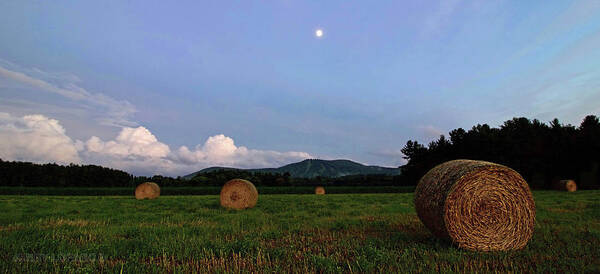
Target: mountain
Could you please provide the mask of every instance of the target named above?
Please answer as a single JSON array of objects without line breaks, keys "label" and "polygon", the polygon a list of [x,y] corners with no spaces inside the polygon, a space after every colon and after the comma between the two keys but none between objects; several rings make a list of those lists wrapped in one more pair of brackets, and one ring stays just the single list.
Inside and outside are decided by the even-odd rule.
[{"label": "mountain", "polygon": [[[277,168],[249,169],[237,169],[252,172],[258,172],[281,173],[289,172],[291,177],[300,178],[311,178],[319,176],[326,177],[338,177],[350,175],[367,174],[375,174],[398,175],[400,174],[400,168],[391,168],[376,166],[367,166],[348,160],[330,160],[308,159],[300,162],[290,164]],[[221,167],[211,167],[183,176],[183,178],[190,179],[199,174],[223,169],[228,170],[235,170],[237,168]]]}]

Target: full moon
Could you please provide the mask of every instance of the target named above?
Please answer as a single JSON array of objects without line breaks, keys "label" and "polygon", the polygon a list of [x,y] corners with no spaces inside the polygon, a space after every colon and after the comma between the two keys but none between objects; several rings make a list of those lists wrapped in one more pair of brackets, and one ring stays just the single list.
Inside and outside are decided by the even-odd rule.
[{"label": "full moon", "polygon": [[321,29],[317,29],[315,32],[315,36],[318,37],[322,37],[323,35],[323,30]]}]

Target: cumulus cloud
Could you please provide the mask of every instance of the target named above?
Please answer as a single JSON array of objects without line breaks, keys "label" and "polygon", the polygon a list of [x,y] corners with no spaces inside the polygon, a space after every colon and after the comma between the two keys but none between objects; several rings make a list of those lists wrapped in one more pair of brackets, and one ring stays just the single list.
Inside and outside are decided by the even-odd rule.
[{"label": "cumulus cloud", "polygon": [[71,163],[96,164],[123,170],[140,175],[164,174],[174,176],[186,174],[207,167],[216,165],[241,168],[274,167],[309,158],[315,158],[304,152],[282,152],[267,150],[258,150],[236,145],[233,139],[222,134],[209,137],[203,144],[197,145],[193,150],[183,145],[173,152],[167,144],[161,142],[146,127],[123,127],[118,135],[113,140],[103,140],[96,136],[90,137],[87,141],[73,140],[68,136],[58,120],[52,119],[42,115],[29,115],[22,117],[16,117],[6,113],[0,113],[0,158],[7,160],[32,161],[41,163],[54,162],[65,164]]},{"label": "cumulus cloud", "polygon": [[220,134],[208,138],[203,145],[198,145],[192,150],[185,146],[180,147],[176,152],[174,156],[180,161],[184,163],[194,164],[215,165],[221,165],[241,167],[274,167],[292,162],[309,158],[314,158],[306,152],[297,152],[293,151],[287,152],[281,152],[266,150],[261,150],[249,149],[243,146],[236,146],[233,139],[224,135]]},{"label": "cumulus cloud", "polygon": [[135,158],[139,157],[146,158],[159,158],[166,157],[170,152],[169,146],[163,143],[159,142],[155,136],[150,131],[144,127],[141,126],[136,128],[130,128],[126,127],[122,129],[118,136],[113,140],[106,142],[95,136],[91,137],[85,144],[85,147],[88,152],[123,158]]},{"label": "cumulus cloud", "polygon": [[35,90],[47,92],[61,96],[64,98],[90,106],[102,112],[102,116],[98,119],[101,124],[113,126],[133,126],[138,124],[129,120],[129,117],[137,111],[134,106],[127,101],[118,100],[101,93],[93,93],[79,86],[80,79],[74,75],[66,73],[50,73],[37,68],[29,69],[25,69],[4,60],[0,60],[0,77],[33,87]]},{"label": "cumulus cloud", "polygon": [[71,138],[67,136],[65,130],[57,120],[50,119],[42,115],[29,115],[22,117],[14,117],[7,113],[0,113],[0,158],[7,160],[30,161],[43,163],[50,162],[55,162],[63,164],[74,163],[79,163],[80,161],[75,143]]},{"label": "cumulus cloud", "polygon": [[168,145],[161,142],[145,127],[140,126],[136,128],[124,127],[114,140],[105,141],[95,136],[93,136],[85,142],[81,142],[81,154],[87,163],[92,163],[127,171],[135,174],[154,175],[152,174],[178,175],[177,171],[186,170],[186,166],[173,161],[168,158],[171,151]]},{"label": "cumulus cloud", "polygon": [[246,168],[265,167],[274,167],[313,157],[309,154],[304,152],[284,152],[249,149],[243,146],[236,146],[233,139],[221,134],[209,137],[203,144],[197,145],[193,150],[183,145],[173,152],[166,144],[161,142],[147,129],[141,126],[136,128],[124,127],[114,140],[105,141],[95,136],[83,143],[76,142],[86,162],[96,163],[119,169],[123,169],[138,174],[155,174],[180,175],[210,166],[222,166]]},{"label": "cumulus cloud", "polygon": [[249,149],[243,146],[236,146],[233,139],[222,134],[209,137],[203,144],[199,144],[193,150],[183,145],[174,151],[170,150],[169,146],[161,142],[147,129],[143,127],[131,128],[124,127],[114,140],[104,141],[94,136],[85,142],[83,152],[87,160],[115,168],[128,170],[135,173],[148,174],[158,174],[179,175],[210,166],[222,166],[246,168],[265,167],[274,167],[313,157],[309,154],[304,152],[284,152]]}]

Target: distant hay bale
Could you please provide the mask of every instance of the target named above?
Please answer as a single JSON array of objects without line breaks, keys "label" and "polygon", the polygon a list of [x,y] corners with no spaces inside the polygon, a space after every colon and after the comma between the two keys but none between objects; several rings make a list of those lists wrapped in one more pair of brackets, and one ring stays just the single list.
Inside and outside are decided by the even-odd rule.
[{"label": "distant hay bale", "polygon": [[323,195],[325,194],[325,190],[324,187],[320,186],[319,186],[315,188],[315,194],[319,195]]},{"label": "distant hay bale", "polygon": [[573,192],[577,190],[577,185],[574,180],[560,180],[555,183],[555,189],[561,191]]},{"label": "distant hay bale", "polygon": [[135,190],[135,198],[139,200],[148,199],[155,199],[159,197],[160,195],[160,188],[156,183],[150,182],[146,182],[137,186]]},{"label": "distant hay bale", "polygon": [[420,219],[429,230],[437,237],[450,240],[461,248],[480,251],[511,250],[523,248],[530,239],[533,233],[535,221],[535,204],[529,187],[525,180],[515,171],[505,166],[484,161],[462,160],[454,160],[439,165],[435,167],[422,177],[415,191],[415,208]]},{"label": "distant hay bale", "polygon": [[257,204],[258,196],[258,192],[254,185],[249,181],[241,179],[234,179],[227,182],[223,187],[220,193],[220,202],[222,207],[233,209],[240,209],[253,208]]}]

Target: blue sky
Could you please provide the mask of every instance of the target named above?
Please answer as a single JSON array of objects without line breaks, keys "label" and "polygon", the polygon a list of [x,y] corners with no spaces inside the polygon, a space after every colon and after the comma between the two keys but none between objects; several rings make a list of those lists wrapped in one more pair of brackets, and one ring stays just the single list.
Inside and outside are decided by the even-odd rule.
[{"label": "blue sky", "polygon": [[[248,167],[276,166],[308,158],[348,158],[366,164],[397,166],[404,162],[399,151],[410,138],[426,143],[452,129],[486,122],[494,127],[511,117],[522,116],[548,121],[556,117],[566,123],[578,124],[586,114],[600,114],[600,23],[600,1],[376,1],[285,1],[179,1],[175,4],[163,1],[3,1],[0,5],[0,138],[0,158],[11,160],[70,162],[102,164],[140,174],[162,173],[175,176],[213,165]],[[322,38],[314,36],[317,29],[325,31]]]}]

